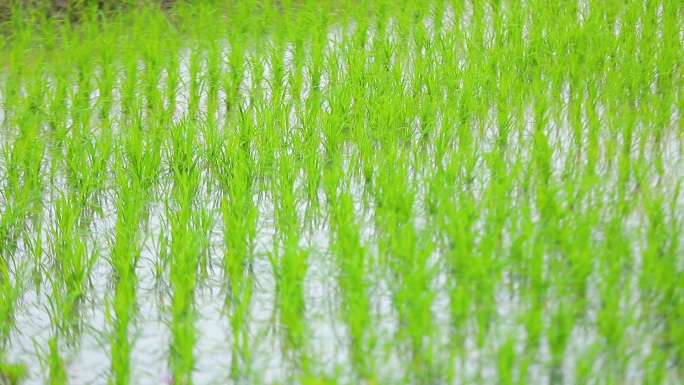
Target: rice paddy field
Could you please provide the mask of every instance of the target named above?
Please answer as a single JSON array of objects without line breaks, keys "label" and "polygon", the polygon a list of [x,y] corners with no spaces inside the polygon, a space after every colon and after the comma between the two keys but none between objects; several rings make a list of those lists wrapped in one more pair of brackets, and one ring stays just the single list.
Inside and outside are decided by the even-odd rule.
[{"label": "rice paddy field", "polygon": [[144,7],[116,14],[88,8],[75,20],[43,17],[40,13],[15,12],[0,30],[0,384],[678,384],[684,382],[684,77],[684,5],[681,1],[405,0],[246,0]]}]

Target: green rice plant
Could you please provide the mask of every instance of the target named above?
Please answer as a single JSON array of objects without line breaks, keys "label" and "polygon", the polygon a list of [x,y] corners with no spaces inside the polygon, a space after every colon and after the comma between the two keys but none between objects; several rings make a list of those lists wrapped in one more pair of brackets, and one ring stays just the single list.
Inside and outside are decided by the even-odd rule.
[{"label": "green rice plant", "polygon": [[194,118],[198,116],[201,96],[203,92],[202,88],[204,84],[204,79],[200,76],[202,69],[202,63],[203,53],[200,47],[195,47],[190,50],[187,61],[188,73],[189,80],[187,97],[188,115],[190,118]]},{"label": "green rice plant", "polygon": [[4,384],[13,385],[17,385],[21,383],[26,377],[26,366],[22,364],[13,364],[5,361],[4,357],[0,363],[0,381]]},{"label": "green rice plant", "polygon": [[[131,198],[137,200],[142,200],[141,204],[154,197],[156,190],[162,179],[162,165],[165,137],[158,134],[163,127],[154,123],[145,130],[142,120],[136,119],[127,129],[123,137],[117,141],[120,145],[121,158],[119,162],[125,171],[125,178],[129,180],[131,192],[137,195]],[[145,216],[144,212],[140,214]]]},{"label": "green rice plant", "polygon": [[560,303],[555,310],[552,316],[548,332],[549,346],[551,351],[552,371],[560,371],[564,358],[574,325],[576,318],[573,313],[573,309],[567,304]]},{"label": "green rice plant", "polygon": [[[115,65],[116,59],[116,54],[115,46],[111,45],[98,48],[97,57],[94,79],[95,87],[99,94],[96,102],[99,112],[98,114],[100,119],[107,120],[110,116],[115,99],[114,91],[119,72]],[[113,34],[113,28],[105,28],[104,34]]]},{"label": "green rice plant", "polygon": [[295,113],[300,121],[300,125],[295,127],[289,146],[299,159],[304,175],[305,195],[304,199],[307,205],[306,210],[306,216],[310,223],[324,215],[322,203],[320,199],[319,192],[323,186],[323,181],[322,162],[320,154],[318,153],[320,132],[319,124],[320,120],[320,116],[314,108],[307,107],[320,102],[320,99],[316,97],[309,97],[306,103],[295,102]]},{"label": "green rice plant", "polygon": [[[489,383],[679,383],[682,377],[681,204],[683,8],[674,1],[622,2],[467,1],[309,0],[111,4],[74,3],[61,17],[37,2],[1,7],[0,46],[0,271],[2,356],[43,368],[30,374],[39,382],[81,381],[76,367],[96,340],[111,362],[103,381],[134,384],[157,362],[133,332],[157,338],[158,321],[170,335],[168,364],[172,383],[224,381],[259,383]],[[31,336],[41,318],[49,324],[49,336]],[[28,339],[38,344],[34,358],[24,355]],[[224,365],[214,365],[215,350],[227,354]],[[214,337],[215,328],[225,328],[226,342]],[[0,367],[2,381],[15,371]],[[169,306],[151,306],[152,296]],[[206,310],[217,300],[220,311]],[[109,342],[100,341],[103,326]]]},{"label": "green rice plant", "polygon": [[499,383],[504,384],[508,384],[510,385],[515,383],[515,374],[514,372],[516,360],[515,343],[515,337],[509,335],[501,345],[497,353],[497,366]]},{"label": "green rice plant", "polygon": [[[126,166],[122,164],[117,179],[118,190],[117,209],[117,217],[115,231],[111,241],[111,256],[109,261],[113,271],[114,289],[113,297],[107,305],[108,323],[112,326],[111,340],[112,374],[110,382],[120,384],[129,383],[131,378],[131,353],[133,346],[130,336],[130,328],[136,314],[137,281],[136,268],[140,257],[141,249],[138,229],[141,223],[143,209],[145,201],[145,185],[137,179],[128,177]],[[135,163],[131,162],[127,164],[130,168]]]},{"label": "green rice plant", "polygon": [[333,243],[331,250],[334,254],[339,265],[339,275],[338,280],[342,297],[342,314],[349,330],[350,346],[350,360],[359,377],[363,379],[374,379],[376,372],[375,364],[371,358],[376,338],[372,329],[371,306],[368,295],[367,270],[369,268],[368,253],[361,241],[359,231],[359,226],[354,216],[354,210],[352,196],[346,191],[342,191],[334,201],[331,211],[331,228]]},{"label": "green rice plant", "polygon": [[300,249],[296,243],[297,239],[294,235],[290,235],[283,240],[283,245],[274,247],[274,253],[279,251],[282,246],[282,253],[280,257],[268,255],[274,270],[276,279],[277,313],[277,325],[280,329],[282,354],[293,368],[292,376],[309,375],[309,355],[306,350],[306,326],[304,316],[304,310],[305,302],[303,294],[303,282],[306,272],[307,251]]},{"label": "green rice plant", "polygon": [[211,224],[211,219],[205,209],[195,209],[195,201],[200,191],[199,166],[194,150],[195,144],[194,140],[197,129],[192,122],[174,126],[169,151],[169,165],[173,181],[173,187],[170,198],[167,202],[166,213],[169,222],[171,238],[168,251],[170,259],[170,282],[173,293],[171,306],[172,320],[170,325],[172,337],[170,349],[170,365],[175,383],[192,384],[191,376],[195,366],[195,360],[192,348],[196,341],[194,299],[198,278],[198,271],[206,269],[206,251],[205,239]]},{"label": "green rice plant", "polygon": [[59,337],[53,337],[48,340],[49,351],[47,356],[49,372],[49,382],[51,385],[66,384],[67,382],[66,374],[64,366],[65,366],[63,359],[59,351]]},{"label": "green rice plant", "polygon": [[170,350],[170,365],[175,383],[186,384],[192,383],[191,375],[194,369],[195,361],[192,349],[195,342],[194,309],[193,300],[196,282],[197,262],[200,250],[196,231],[187,232],[196,219],[196,214],[192,214],[187,201],[180,203],[181,208],[175,213],[175,217],[171,217],[171,236],[170,253],[172,260],[170,267],[170,279],[173,292],[171,309],[172,315],[171,331],[172,339]]},{"label": "green rice plant", "polygon": [[79,220],[87,220],[95,213],[101,213],[99,201],[102,193],[107,187],[105,183],[108,163],[113,151],[113,141],[111,135],[111,130],[105,127],[94,140],[90,130],[79,133],[74,132],[75,138],[69,140],[66,145],[64,158],[66,179],[69,189],[69,194],[73,196],[77,203],[82,209]]},{"label": "green rice plant", "polygon": [[207,108],[206,115],[209,122],[213,122],[216,118],[217,112],[220,86],[223,76],[223,71],[222,66],[223,62],[222,55],[222,47],[218,42],[214,42],[208,46],[206,51],[207,58],[205,63],[207,70],[206,78],[207,88]]},{"label": "green rice plant", "polygon": [[252,342],[250,341],[249,320],[249,312],[251,303],[254,284],[254,279],[252,275],[247,276],[242,290],[239,294],[235,292],[231,293],[231,310],[230,322],[233,333],[233,344],[231,352],[231,356],[230,378],[235,381],[241,381],[250,378],[251,375],[250,370],[253,360]]},{"label": "green rice plant", "polygon": [[227,56],[227,72],[221,78],[221,88],[225,98],[224,102],[227,113],[235,112],[235,106],[240,103],[240,87],[244,79],[246,62],[246,49],[244,36],[239,30],[229,29],[227,38],[230,43],[229,50],[226,54]]},{"label": "green rice plant", "polygon": [[0,324],[2,327],[0,330],[0,352],[4,352],[15,322],[14,321],[15,314],[18,302],[23,290],[21,286],[21,281],[15,278],[15,282],[12,281],[10,274],[10,267],[6,261],[3,261],[0,265],[0,294],[2,297],[2,307],[0,307]]},{"label": "green rice plant", "polygon": [[[123,76],[119,77],[118,87],[120,94],[120,99],[124,117],[129,117],[137,115],[140,113],[141,105],[142,101],[136,98],[139,80],[138,77],[138,62],[135,56],[127,56],[121,64]],[[133,43],[125,41],[124,49],[134,49]]]},{"label": "green rice plant", "polygon": [[273,183],[278,198],[275,210],[275,225],[277,234],[274,240],[273,251],[268,255],[276,282],[276,296],[277,326],[282,328],[282,345],[283,355],[291,359],[297,370],[304,375],[308,374],[308,355],[306,351],[306,326],[304,316],[305,305],[304,292],[304,281],[307,270],[307,262],[310,252],[300,247],[301,227],[298,222],[296,194],[294,187],[294,179],[295,175],[292,162],[283,156],[280,161],[281,168]]},{"label": "green rice plant", "polygon": [[218,158],[222,160],[216,174],[222,176],[219,182],[224,194],[221,199],[221,211],[223,223],[223,238],[225,243],[224,264],[229,291],[228,300],[243,291],[246,277],[250,274],[249,268],[252,263],[256,232],[257,209],[254,204],[254,193],[253,188],[254,178],[250,160],[239,146],[235,145],[232,149],[227,149],[221,153]]},{"label": "green rice plant", "polygon": [[84,235],[84,229],[79,226],[79,221],[83,208],[74,201],[62,193],[55,203],[55,215],[54,222],[50,229],[49,245],[52,258],[51,275],[48,279],[51,283],[52,295],[50,299],[50,311],[55,323],[56,331],[65,335],[75,337],[80,334],[82,325],[80,318],[80,310],[90,285],[90,276],[93,266],[99,255],[95,250],[90,250]]},{"label": "green rice plant", "polygon": [[27,234],[25,230],[27,225],[38,220],[39,216],[41,195],[44,189],[40,164],[44,155],[44,147],[39,144],[33,145],[38,139],[36,127],[27,126],[27,130],[19,135],[13,140],[4,146],[4,170],[5,181],[2,193],[4,208],[0,223],[0,236],[1,244],[0,249],[8,260],[12,254],[18,241]]}]

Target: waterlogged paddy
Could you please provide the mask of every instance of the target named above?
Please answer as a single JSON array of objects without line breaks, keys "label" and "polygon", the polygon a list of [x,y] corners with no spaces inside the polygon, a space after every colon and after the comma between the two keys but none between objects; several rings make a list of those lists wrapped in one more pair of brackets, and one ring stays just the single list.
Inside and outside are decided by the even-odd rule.
[{"label": "waterlogged paddy", "polygon": [[23,383],[330,384],[576,384],[672,384],[684,382],[684,228],[684,164],[682,76],[684,8],[673,1],[546,4],[541,1],[502,1],[486,5],[446,1],[397,3],[378,0],[338,5],[326,2],[269,7],[245,0],[232,8],[179,8],[171,20],[154,10],[62,29],[37,22],[13,25],[0,60],[0,384],[23,370]]}]

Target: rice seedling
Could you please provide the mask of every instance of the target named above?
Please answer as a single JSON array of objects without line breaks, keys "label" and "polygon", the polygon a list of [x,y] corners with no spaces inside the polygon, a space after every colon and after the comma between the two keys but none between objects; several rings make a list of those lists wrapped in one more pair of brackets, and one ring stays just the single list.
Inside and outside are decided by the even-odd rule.
[{"label": "rice seedling", "polygon": [[106,7],[79,1],[68,7],[0,7],[0,383],[311,383],[606,383],[681,383],[684,373],[683,220],[683,110],[684,6],[669,0],[588,3],[529,1],[247,0],[190,2],[118,2]]}]

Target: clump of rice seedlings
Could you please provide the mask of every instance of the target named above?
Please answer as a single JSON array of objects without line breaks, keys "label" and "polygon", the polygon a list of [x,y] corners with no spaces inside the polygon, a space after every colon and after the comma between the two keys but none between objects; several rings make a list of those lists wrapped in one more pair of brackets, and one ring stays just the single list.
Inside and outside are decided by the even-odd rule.
[{"label": "clump of rice seedlings", "polygon": [[120,172],[117,178],[118,189],[116,225],[110,248],[110,264],[112,268],[114,285],[113,297],[109,299],[107,312],[112,331],[110,340],[111,344],[111,365],[112,377],[110,381],[114,383],[129,383],[131,379],[131,353],[133,345],[130,336],[136,313],[137,280],[136,271],[141,252],[141,243],[139,230],[142,220],[142,212],[146,201],[144,180],[137,177],[134,160],[130,160],[126,165],[122,156],[117,159],[121,164]]},{"label": "clump of rice seedlings", "polygon": [[252,287],[251,269],[253,265],[254,251],[257,228],[257,208],[254,203],[254,176],[251,166],[253,162],[238,144],[239,140],[233,140],[234,145],[224,147],[219,156],[219,168],[216,173],[221,193],[220,202],[220,211],[223,224],[223,239],[225,247],[223,261],[226,285],[226,295],[225,302],[227,311],[231,314],[231,324],[233,328],[235,344],[240,344],[250,303]]},{"label": "clump of rice seedlings", "polygon": [[186,384],[192,383],[192,374],[195,367],[195,358],[193,352],[196,337],[195,324],[194,298],[198,279],[197,276],[202,252],[202,241],[205,237],[206,216],[202,210],[196,210],[194,202],[200,190],[199,166],[195,152],[195,136],[197,132],[196,126],[189,121],[175,129],[169,144],[169,167],[172,174],[173,183],[166,209],[170,232],[167,253],[171,291],[171,310],[172,316],[170,326],[172,337],[169,362],[175,383]]},{"label": "clump of rice seedlings", "polygon": [[26,376],[26,366],[22,364],[14,364],[6,362],[3,358],[0,362],[0,381],[4,384],[15,385],[21,383]]},{"label": "clump of rice seedlings", "polygon": [[85,229],[79,226],[79,220],[83,208],[77,204],[75,200],[63,195],[55,201],[54,225],[50,228],[51,236],[48,241],[50,246],[50,255],[54,258],[51,262],[49,279],[52,291],[50,304],[52,316],[56,322],[55,326],[56,330],[68,336],[77,336],[82,328],[79,312],[87,294],[90,283],[90,275],[94,262],[98,258],[98,254],[90,248],[84,236]]},{"label": "clump of rice seedlings", "polygon": [[339,196],[334,198],[331,208],[331,237],[332,241],[331,252],[335,255],[340,271],[338,280],[342,297],[341,313],[349,330],[350,360],[355,371],[361,379],[373,379],[376,371],[372,353],[376,338],[372,326],[367,271],[370,267],[369,252],[362,242],[351,195],[347,192],[342,192]]},{"label": "clump of rice seedlings", "polygon": [[300,246],[301,238],[301,227],[298,216],[297,207],[298,203],[296,197],[294,163],[282,153],[280,161],[280,169],[272,183],[277,198],[274,216],[276,235],[274,239],[273,251],[268,255],[273,271],[276,287],[276,326],[282,337],[281,343],[283,354],[292,364],[297,373],[303,375],[309,374],[308,355],[306,347],[307,335],[305,313],[304,283],[307,272],[308,259],[312,253]]}]

